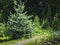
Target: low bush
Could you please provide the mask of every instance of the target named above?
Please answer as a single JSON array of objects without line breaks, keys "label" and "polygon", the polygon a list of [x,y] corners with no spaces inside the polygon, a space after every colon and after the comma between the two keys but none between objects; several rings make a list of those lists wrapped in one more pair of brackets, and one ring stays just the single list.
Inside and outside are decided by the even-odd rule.
[{"label": "low bush", "polygon": [[0,37],[6,36],[5,35],[5,33],[6,29],[5,24],[1,23],[0,24]]}]

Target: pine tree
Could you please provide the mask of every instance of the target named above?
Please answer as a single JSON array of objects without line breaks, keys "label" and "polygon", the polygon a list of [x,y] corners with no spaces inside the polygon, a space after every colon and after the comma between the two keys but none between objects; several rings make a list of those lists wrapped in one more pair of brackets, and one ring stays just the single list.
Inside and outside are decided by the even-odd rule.
[{"label": "pine tree", "polygon": [[7,24],[9,28],[8,28],[12,33],[13,38],[14,37],[18,37],[16,38],[23,36],[24,36],[24,37],[29,35],[30,36],[33,32],[33,28],[34,30],[32,20],[30,20],[30,17],[32,16],[27,16],[25,11],[23,14],[24,9],[24,5],[21,1],[19,6],[18,4],[18,8],[15,7],[16,13],[12,14],[8,17],[9,19],[8,18],[8,23]]}]

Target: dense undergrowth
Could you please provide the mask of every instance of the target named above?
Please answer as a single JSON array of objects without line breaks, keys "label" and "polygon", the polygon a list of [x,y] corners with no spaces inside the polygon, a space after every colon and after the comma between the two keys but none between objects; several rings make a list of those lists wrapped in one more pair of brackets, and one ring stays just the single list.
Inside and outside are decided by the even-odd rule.
[{"label": "dense undergrowth", "polygon": [[[60,37],[59,35],[57,35],[51,30],[45,31],[47,30],[43,30],[42,32],[41,30],[39,37],[33,41],[27,43],[26,45],[52,45],[56,43],[60,43],[57,41],[59,41]],[[56,42],[55,43],[55,41],[56,41]]]},{"label": "dense undergrowth", "polygon": [[[0,23],[0,45],[9,45],[9,44],[17,42],[17,40],[21,40],[19,39],[24,38],[25,39],[33,37],[37,35],[39,36],[38,39],[36,39],[33,41],[26,44],[27,45],[41,45],[41,44],[45,45],[46,42],[50,42],[48,43],[53,42],[56,40],[59,40],[60,38],[60,34],[57,32],[59,32],[60,28],[60,25],[59,20],[57,16],[54,17],[54,20],[52,24],[50,25],[52,25],[50,28],[49,22],[47,18],[42,21],[42,24],[40,21],[39,17],[37,16],[34,17],[34,20],[30,19],[33,17],[31,16],[27,16],[26,12],[24,12],[24,5],[21,1],[19,6],[18,4],[18,8],[14,7],[16,12],[13,14],[11,13],[9,17],[8,15],[8,19],[7,23]],[[55,28],[55,32],[54,30]],[[57,29],[58,31],[56,31]],[[58,26],[57,27],[57,25],[58,25]]]}]

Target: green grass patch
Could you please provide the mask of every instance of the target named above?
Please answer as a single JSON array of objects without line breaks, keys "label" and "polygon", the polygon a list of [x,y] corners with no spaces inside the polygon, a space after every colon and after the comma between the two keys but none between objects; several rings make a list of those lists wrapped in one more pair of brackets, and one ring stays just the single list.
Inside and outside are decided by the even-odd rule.
[{"label": "green grass patch", "polygon": [[26,39],[22,38],[21,39],[11,40],[7,42],[4,42],[0,43],[0,45],[8,45],[13,44],[19,42]]},{"label": "green grass patch", "polygon": [[11,37],[0,37],[0,40],[7,40]]},{"label": "green grass patch", "polygon": [[26,44],[27,45],[41,45],[41,44],[49,41],[53,41],[54,39],[54,32],[51,30],[41,30],[39,36],[41,36],[37,38],[39,39],[36,39],[33,43],[33,41]]}]

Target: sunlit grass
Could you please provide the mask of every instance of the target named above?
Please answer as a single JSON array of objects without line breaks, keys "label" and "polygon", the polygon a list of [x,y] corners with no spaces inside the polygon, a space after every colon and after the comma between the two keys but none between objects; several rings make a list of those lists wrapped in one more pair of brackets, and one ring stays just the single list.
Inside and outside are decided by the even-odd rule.
[{"label": "sunlit grass", "polygon": [[0,37],[0,40],[6,40],[10,38],[11,37]]},{"label": "sunlit grass", "polygon": [[[46,42],[53,41],[55,39],[54,35],[55,37],[54,33],[55,32],[49,29],[44,30],[46,29],[42,29],[36,28],[36,32],[34,36],[33,37],[33,38],[37,37],[38,38],[32,41],[27,43],[26,45],[40,45],[45,43]],[[24,38],[21,39],[13,40],[6,42],[0,43],[0,45],[8,45],[16,43],[22,40],[22,39],[25,40]],[[10,37],[6,37],[4,38],[0,38],[0,39],[4,39],[3,40],[7,38],[8,39]]]},{"label": "sunlit grass", "polygon": [[13,40],[6,42],[4,42],[0,43],[0,45],[8,45],[13,44],[19,42],[26,39],[22,38],[20,39]]},{"label": "sunlit grass", "polygon": [[54,40],[54,32],[52,30],[48,30],[40,29],[39,36],[37,39],[36,38],[34,42],[30,42],[25,45],[41,45],[42,43]]}]

